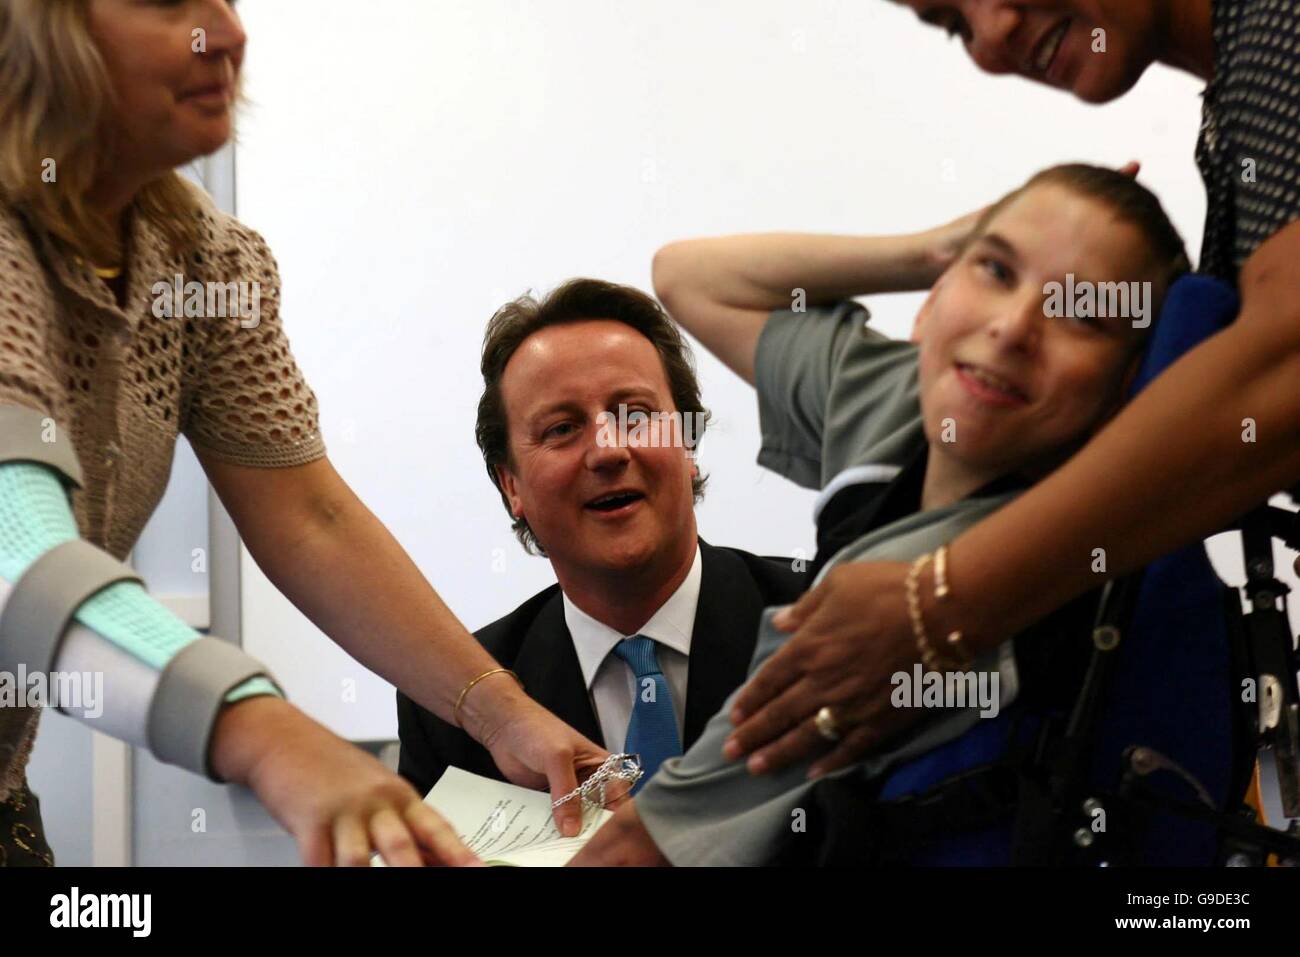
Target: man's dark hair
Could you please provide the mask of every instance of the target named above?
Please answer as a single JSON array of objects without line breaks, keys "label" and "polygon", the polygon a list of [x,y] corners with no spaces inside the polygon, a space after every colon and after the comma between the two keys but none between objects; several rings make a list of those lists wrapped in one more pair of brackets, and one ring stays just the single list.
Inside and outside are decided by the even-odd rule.
[{"label": "man's dark hair", "polygon": [[[702,405],[692,354],[676,325],[653,298],[634,288],[593,279],[577,278],[565,283],[540,300],[530,294],[519,297],[500,308],[486,326],[481,362],[484,390],[479,402],[475,434],[489,475],[509,513],[510,506],[497,473],[497,465],[512,468],[507,419],[500,381],[511,357],[530,336],[546,328],[579,321],[608,320],[624,323],[645,336],[658,352],[677,411],[699,423],[694,433],[696,444],[702,436],[710,414]],[[514,518],[513,528],[528,553],[546,555],[525,518]],[[697,473],[692,482],[695,501],[701,501],[708,477]]]}]

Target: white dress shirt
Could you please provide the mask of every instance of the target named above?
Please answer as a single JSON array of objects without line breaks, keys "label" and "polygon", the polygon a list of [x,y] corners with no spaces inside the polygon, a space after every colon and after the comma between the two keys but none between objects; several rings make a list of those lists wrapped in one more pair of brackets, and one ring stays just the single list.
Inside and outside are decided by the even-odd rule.
[{"label": "white dress shirt", "polygon": [[[611,653],[617,643],[627,637],[583,612],[564,594],[563,603],[565,618],[577,655],[587,689],[608,751],[622,751],[635,700],[635,676],[626,662]],[[702,574],[701,553],[697,542],[694,560],[684,581],[637,633],[655,640],[657,659],[671,692],[680,742],[683,736],[690,649]]]}]

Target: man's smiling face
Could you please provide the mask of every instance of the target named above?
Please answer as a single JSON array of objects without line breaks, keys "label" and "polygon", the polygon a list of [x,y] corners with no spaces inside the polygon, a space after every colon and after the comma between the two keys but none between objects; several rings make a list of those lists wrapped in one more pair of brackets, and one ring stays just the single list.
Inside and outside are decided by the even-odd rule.
[{"label": "man's smiling face", "polygon": [[546,327],[528,337],[512,355],[502,376],[501,389],[509,431],[509,461],[497,469],[512,513],[525,519],[557,570],[600,572],[638,570],[659,562],[671,565],[696,543],[692,481],[696,469],[688,449],[681,446],[613,445],[600,439],[605,414],[617,415],[621,404],[631,413],[676,412],[671,390],[660,356],[651,341],[627,324],[608,320],[584,320]]}]

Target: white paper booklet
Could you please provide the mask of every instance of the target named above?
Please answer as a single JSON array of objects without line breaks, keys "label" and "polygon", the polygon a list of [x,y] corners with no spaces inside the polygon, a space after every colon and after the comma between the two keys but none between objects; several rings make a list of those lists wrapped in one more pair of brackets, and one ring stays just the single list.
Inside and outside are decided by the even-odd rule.
[{"label": "white paper booklet", "polygon": [[487,864],[506,866],[563,866],[584,846],[594,832],[612,816],[612,812],[601,808],[586,808],[580,833],[572,838],[563,837],[554,826],[550,795],[473,774],[450,766],[425,798],[425,802],[441,814],[464,843]]}]

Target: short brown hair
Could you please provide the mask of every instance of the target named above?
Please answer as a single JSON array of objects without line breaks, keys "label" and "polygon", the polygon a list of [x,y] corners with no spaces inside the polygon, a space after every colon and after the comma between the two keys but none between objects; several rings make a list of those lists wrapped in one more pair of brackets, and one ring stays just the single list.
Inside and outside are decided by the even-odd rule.
[{"label": "short brown hair", "polygon": [[995,217],[1013,201],[1035,187],[1047,185],[1059,186],[1078,195],[1096,200],[1110,209],[1119,220],[1137,228],[1147,242],[1157,281],[1154,304],[1157,309],[1165,293],[1174,280],[1192,269],[1184,243],[1156,195],[1131,176],[1110,168],[1080,163],[1055,165],[1036,173],[1022,186],[1003,197],[983,212],[968,241],[968,246],[984,234]]},{"label": "short brown hair", "polygon": [[[508,424],[500,383],[509,359],[530,336],[546,328],[579,321],[608,320],[624,323],[645,336],[655,348],[661,360],[677,412],[694,415],[699,424],[694,437],[698,444],[711,414],[703,407],[691,350],[674,323],[655,299],[634,288],[594,279],[578,278],[567,281],[540,300],[528,293],[506,304],[492,316],[485,332],[481,362],[484,390],[479,402],[475,434],[488,474],[510,513],[510,506],[497,473],[497,466],[511,467]],[[526,551],[533,554],[547,554],[524,518],[514,518],[513,529]],[[692,483],[695,501],[701,501],[708,476],[696,473]]]}]

